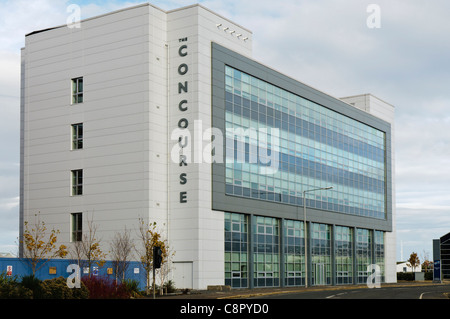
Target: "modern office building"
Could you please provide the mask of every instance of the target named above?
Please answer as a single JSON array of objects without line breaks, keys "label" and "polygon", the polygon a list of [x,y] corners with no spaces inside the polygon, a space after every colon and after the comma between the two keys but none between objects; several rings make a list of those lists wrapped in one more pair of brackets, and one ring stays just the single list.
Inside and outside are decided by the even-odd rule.
[{"label": "modern office building", "polygon": [[80,25],[66,25],[28,33],[22,54],[21,129],[21,225],[39,212],[46,225],[60,230],[59,240],[68,245],[81,239],[89,220],[94,221],[105,252],[113,235],[126,229],[136,230],[140,220],[156,223],[175,253],[171,276],[177,287],[202,289],[210,285],[230,285],[235,288],[306,285],[326,285],[366,283],[369,265],[379,264],[383,282],[396,282],[394,184],[394,107],[369,94],[338,99],[272,69],[252,59],[252,32],[200,5],[165,11],[150,4],[143,4],[81,21]]},{"label": "modern office building", "polygon": [[433,239],[433,251],[434,273],[434,278],[438,278],[440,280],[446,279],[450,279],[450,232],[437,239]]}]

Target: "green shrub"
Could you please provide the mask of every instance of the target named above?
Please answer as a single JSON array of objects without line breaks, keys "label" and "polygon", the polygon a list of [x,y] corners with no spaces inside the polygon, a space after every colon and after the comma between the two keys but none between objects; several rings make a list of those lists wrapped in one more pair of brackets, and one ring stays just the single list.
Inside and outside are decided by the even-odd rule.
[{"label": "green shrub", "polygon": [[129,279],[127,279],[122,282],[122,283],[126,289],[132,297],[136,297],[140,295],[139,284],[139,282],[135,280]]},{"label": "green shrub", "polygon": [[33,292],[32,290],[21,285],[18,280],[17,276],[11,277],[6,276],[3,272],[0,275],[0,299],[33,299]]},{"label": "green shrub", "polygon": [[2,272],[1,274],[0,272],[0,287],[11,282],[17,282],[17,276],[8,276],[4,273],[6,272]]},{"label": "green shrub", "polygon": [[3,272],[1,273],[0,274],[0,286],[3,286],[1,285],[6,284],[11,281],[17,281],[17,276],[8,276]]},{"label": "green shrub", "polygon": [[42,286],[41,288],[42,281],[33,275],[22,276],[21,286],[30,290],[33,292],[33,299],[40,299],[42,295]]},{"label": "green shrub", "polygon": [[60,277],[52,279],[49,279],[42,281],[32,275],[22,277],[20,283],[17,277],[8,277],[3,274],[0,274],[0,298],[3,299],[85,299],[89,298],[89,292],[85,285],[81,282],[81,287],[72,289],[67,286],[67,281],[64,277]]},{"label": "green shrub", "polygon": [[80,288],[69,288],[67,285],[67,280],[63,277],[60,277],[52,279],[44,280],[41,285],[42,291],[42,298],[47,299],[89,299],[89,292],[86,286],[81,282]]},{"label": "green shrub", "polygon": [[412,281],[416,280],[415,279],[415,274],[410,272],[409,273],[405,272],[401,272],[397,273],[397,280]]},{"label": "green shrub", "polygon": [[164,287],[164,290],[168,293],[174,293],[176,290],[176,288],[173,281],[171,280],[169,280],[169,281],[165,283],[163,287]]},{"label": "green shrub", "polygon": [[33,291],[20,285],[21,284],[16,284],[9,282],[9,283],[1,285],[0,288],[0,299],[33,299]]}]

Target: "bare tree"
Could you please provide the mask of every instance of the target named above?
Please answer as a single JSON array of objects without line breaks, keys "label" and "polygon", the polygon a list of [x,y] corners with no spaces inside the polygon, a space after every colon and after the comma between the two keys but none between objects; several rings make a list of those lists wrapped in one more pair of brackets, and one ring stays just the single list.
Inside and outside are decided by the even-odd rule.
[{"label": "bare tree", "polygon": [[422,259],[423,260],[422,267],[425,271],[426,273],[431,267],[432,263],[429,259],[429,255],[427,251],[423,250]]},{"label": "bare tree", "polygon": [[74,242],[73,245],[72,256],[77,260],[80,267],[87,267],[89,270],[89,278],[91,275],[91,266],[96,265],[101,268],[105,262],[105,258],[106,256],[103,252],[100,247],[100,239],[98,239],[96,235],[98,226],[94,224],[93,219],[87,221],[87,232],[83,231],[82,240]]},{"label": "bare tree", "polygon": [[130,231],[125,228],[123,232],[120,233],[116,233],[110,245],[111,251],[111,257],[113,265],[115,269],[116,283],[120,277],[123,282],[125,279],[125,274],[128,268],[129,264],[129,259],[132,253],[134,246],[131,239],[130,235]]},{"label": "bare tree", "polygon": [[169,274],[171,270],[172,260],[175,255],[175,251],[172,250],[169,245],[167,239],[164,239],[160,241],[160,247],[162,251],[162,257],[161,268],[159,269],[160,285],[160,289],[162,292],[163,288],[165,282],[166,283],[168,275]]}]

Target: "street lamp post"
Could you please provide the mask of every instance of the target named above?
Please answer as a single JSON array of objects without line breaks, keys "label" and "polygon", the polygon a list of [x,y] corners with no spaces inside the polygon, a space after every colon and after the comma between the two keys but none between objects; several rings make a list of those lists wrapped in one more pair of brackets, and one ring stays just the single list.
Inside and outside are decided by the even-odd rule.
[{"label": "street lamp post", "polygon": [[309,192],[317,191],[322,190],[326,190],[333,189],[333,186],[328,186],[330,187],[326,187],[313,189],[303,191],[303,203],[304,223],[304,228],[305,248],[305,288],[309,287],[308,286],[308,258],[307,260],[308,252],[308,243],[307,234],[306,213],[306,193]]}]

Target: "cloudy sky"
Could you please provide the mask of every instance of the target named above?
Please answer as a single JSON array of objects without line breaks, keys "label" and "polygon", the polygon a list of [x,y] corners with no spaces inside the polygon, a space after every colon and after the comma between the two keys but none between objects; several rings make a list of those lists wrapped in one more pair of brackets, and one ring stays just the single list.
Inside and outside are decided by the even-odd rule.
[{"label": "cloudy sky", "polygon": [[[423,1],[419,0],[316,0],[198,0],[202,5],[253,31],[253,58],[296,79],[337,97],[371,93],[395,106],[396,114],[395,130],[396,156],[396,190],[397,260],[406,259],[412,251],[432,258],[432,240],[450,232],[450,22],[448,18],[450,0]],[[20,48],[24,45],[24,35],[32,31],[65,24],[70,14],[66,11],[70,4],[80,5],[82,19],[140,3],[145,1],[63,0],[0,0],[0,241],[0,252],[17,253],[19,186],[19,135]],[[150,2],[163,9],[168,10],[196,3],[196,0],[155,0]],[[370,4],[376,4],[380,10],[380,28],[369,28],[367,22],[373,13],[367,11]]]}]

